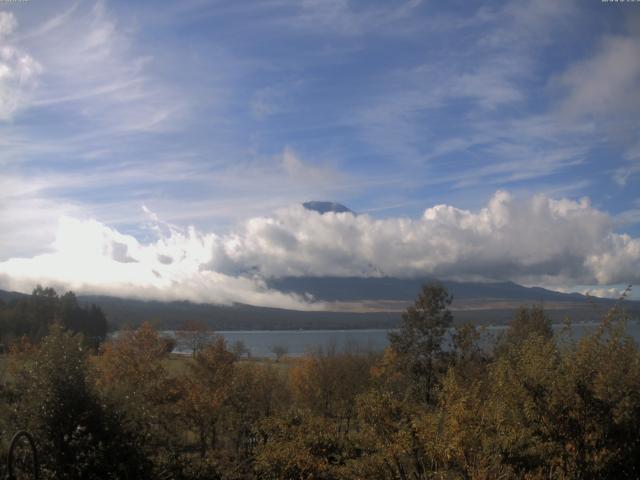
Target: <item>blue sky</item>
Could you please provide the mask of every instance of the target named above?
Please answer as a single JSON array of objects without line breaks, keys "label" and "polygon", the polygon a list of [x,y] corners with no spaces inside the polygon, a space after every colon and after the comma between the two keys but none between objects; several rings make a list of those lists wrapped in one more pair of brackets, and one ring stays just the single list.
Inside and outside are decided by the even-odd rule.
[{"label": "blue sky", "polygon": [[[480,262],[489,279],[507,278],[559,288],[614,288],[637,281],[638,275],[602,262],[615,257],[620,265],[640,265],[640,91],[640,2],[552,1],[475,2],[304,0],[133,2],[48,1],[0,2],[0,165],[4,176],[0,181],[0,273],[14,279],[22,274],[6,262],[57,252],[63,217],[91,222],[145,246],[193,227],[203,238],[210,234],[222,239],[225,261],[214,272],[246,281],[246,266],[230,253],[233,237],[250,250],[247,237],[252,220],[270,218],[284,226],[281,210],[311,199],[340,201],[373,222],[423,218],[427,209],[443,204],[478,216],[506,191],[516,217],[542,196],[550,201],[572,201],[605,222],[575,261],[591,273],[572,267],[544,270],[558,259],[549,253],[514,268]],[[245,253],[264,275],[309,273],[310,265],[327,264],[323,247],[304,251],[309,266],[269,268],[255,249]],[[413,274],[465,275],[460,256],[445,264],[424,261],[417,249],[409,264]],[[15,286],[50,278],[33,265],[34,274]],[[386,261],[373,256],[366,258],[379,272]],[[299,242],[307,233],[282,227]],[[490,247],[481,247],[476,254],[490,259]],[[358,266],[352,273],[371,274]]]}]

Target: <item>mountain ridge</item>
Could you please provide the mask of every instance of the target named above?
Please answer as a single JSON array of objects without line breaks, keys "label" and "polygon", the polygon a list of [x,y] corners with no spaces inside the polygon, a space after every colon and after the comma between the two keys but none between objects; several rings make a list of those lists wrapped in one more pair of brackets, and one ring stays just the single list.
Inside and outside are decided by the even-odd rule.
[{"label": "mountain ridge", "polygon": [[454,296],[454,301],[485,298],[498,299],[510,299],[536,301],[586,301],[590,299],[610,301],[612,299],[602,299],[598,297],[591,297],[578,293],[563,293],[539,287],[526,287],[511,281],[497,282],[463,282],[448,280],[440,280],[428,277],[409,279],[390,277],[284,277],[266,280],[267,287],[286,293],[292,293],[300,295],[311,294],[316,301],[400,300],[411,301],[416,298],[423,284],[434,282],[442,284]]},{"label": "mountain ridge", "polygon": [[[239,304],[223,305],[177,301],[142,300],[108,296],[79,294],[77,299],[82,303],[100,306],[113,329],[136,325],[149,320],[159,329],[178,329],[185,320],[199,321],[215,330],[363,329],[372,328],[394,328],[400,318],[400,312],[414,300],[422,284],[431,279],[398,279],[382,277],[376,279],[289,277],[268,282],[271,288],[279,287],[282,292],[296,293],[314,291],[316,300],[323,302],[326,310],[302,311]],[[578,322],[595,321],[609,308],[615,304],[616,300],[556,292],[539,287],[525,287],[512,282],[479,283],[442,281],[454,296],[452,307],[455,324],[470,322],[479,325],[498,325],[508,323],[519,305],[543,304],[553,322],[560,322],[568,315]],[[0,299],[7,302],[24,298],[27,294],[0,290]],[[640,311],[640,301],[625,301],[627,307],[635,317]],[[376,308],[365,308],[366,302],[377,304]],[[360,298],[365,292],[369,292],[369,298]],[[349,284],[352,289],[344,291]]]}]

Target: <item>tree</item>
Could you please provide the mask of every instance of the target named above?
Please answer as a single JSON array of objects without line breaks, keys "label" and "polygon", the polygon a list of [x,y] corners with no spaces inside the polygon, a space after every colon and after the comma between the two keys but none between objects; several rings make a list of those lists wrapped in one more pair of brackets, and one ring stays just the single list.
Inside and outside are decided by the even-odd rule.
[{"label": "tree", "polygon": [[553,338],[553,331],[551,325],[551,321],[541,306],[534,305],[530,307],[520,306],[516,312],[507,330],[498,340],[496,347],[496,355],[502,355],[508,348],[519,348],[530,336],[536,335],[546,340]]},{"label": "tree", "polygon": [[87,344],[93,347],[98,347],[101,342],[106,338],[107,332],[107,321],[101,309],[96,304],[86,308],[80,307],[76,296],[71,290],[60,297],[57,303],[56,314],[57,321],[65,328],[73,332],[82,333]]},{"label": "tree", "polygon": [[57,294],[53,288],[44,288],[39,285],[33,290],[31,297],[21,302],[16,309],[18,323],[24,323],[24,327],[17,324],[18,328],[17,337],[26,334],[32,339],[38,340],[47,335],[49,326],[54,322],[56,310],[59,298]]},{"label": "tree", "polygon": [[165,342],[148,323],[145,323],[135,331],[123,331],[115,338],[102,346],[101,355],[95,358],[95,381],[104,403],[111,406],[123,414],[122,425],[129,431],[139,432],[145,439],[145,451],[154,458],[171,456],[178,439],[178,434],[175,427],[176,419],[175,406],[180,393],[175,381],[169,377],[163,362],[167,355]]},{"label": "tree", "polygon": [[218,335],[213,338],[211,342],[198,352],[189,363],[189,375],[183,379],[183,386],[184,394],[181,411],[187,425],[197,433],[200,455],[203,459],[207,453],[209,444],[215,450],[217,443],[217,425],[230,394],[234,375],[234,365],[235,355],[227,350],[224,338]]},{"label": "tree", "polygon": [[194,357],[209,341],[212,334],[209,330],[206,324],[198,321],[187,320],[182,323],[179,331],[177,332],[178,336],[190,349]]},{"label": "tree", "polygon": [[481,333],[475,325],[467,323],[455,328],[451,338],[452,348],[452,354],[455,372],[462,379],[470,382],[480,379],[485,371],[487,360],[487,356],[483,350],[481,344]]},{"label": "tree", "polygon": [[73,292],[68,292],[59,297],[53,288],[45,288],[37,285],[31,296],[15,301],[0,313],[0,332],[5,339],[9,341],[16,337],[27,336],[32,340],[39,340],[48,334],[49,328],[52,324],[57,323],[71,332],[83,334],[85,344],[96,348],[107,336],[107,321],[101,309],[95,305],[83,307],[78,302],[77,298]]},{"label": "tree", "polygon": [[235,354],[238,359],[239,359],[246,355],[248,359],[249,358],[251,357],[251,352],[249,348],[247,346],[244,341],[240,340],[238,340],[233,343],[232,348],[233,353]]},{"label": "tree", "polygon": [[[425,409],[408,398],[400,398],[391,391],[379,391],[371,390],[358,397],[358,412],[361,449],[368,453],[362,462],[358,465],[359,474],[354,478],[369,478],[397,480],[434,478],[438,477],[426,477],[427,467],[431,462],[425,455],[425,449],[419,440],[416,420]],[[437,434],[432,441],[438,438]]]},{"label": "tree", "polygon": [[331,346],[324,350],[319,348],[314,352],[309,352],[291,368],[289,378],[294,397],[300,405],[325,418],[338,419],[342,431],[349,431],[355,412],[356,397],[365,391],[370,382],[370,372],[373,361],[371,356],[355,352],[337,352],[335,346]]},{"label": "tree", "polygon": [[323,479],[330,480],[372,478],[363,474],[360,467],[354,475],[352,464],[358,462],[365,452],[359,445],[354,435],[345,435],[337,429],[336,425],[321,418],[292,412],[280,417],[273,417],[261,422],[259,436],[263,439],[263,443],[259,444],[255,455],[254,478],[261,480],[304,479]]},{"label": "tree", "polygon": [[288,354],[288,349],[286,346],[280,345],[275,345],[270,348],[270,349],[272,353],[276,356],[276,361],[280,361],[282,358]]},{"label": "tree", "polygon": [[65,331],[58,325],[52,325],[50,334],[44,338],[39,346],[21,356],[22,371],[18,372],[16,390],[21,399],[17,406],[18,425],[33,432],[39,444],[39,453],[45,473],[52,478],[88,479],[149,478],[149,465],[141,454],[140,439],[134,432],[127,432],[121,428],[119,415],[101,403],[95,393],[87,369],[87,358],[81,337]]},{"label": "tree", "polygon": [[257,442],[256,429],[260,421],[279,412],[292,404],[285,376],[280,374],[278,370],[271,365],[252,362],[243,362],[235,366],[231,391],[228,396],[226,412],[222,424],[225,432],[232,438],[235,454],[247,458],[251,453]]},{"label": "tree", "polygon": [[417,397],[426,403],[431,403],[434,399],[434,388],[439,374],[445,370],[445,355],[442,348],[443,337],[451,325],[453,317],[448,307],[452,302],[452,297],[442,285],[436,284],[429,284],[424,286],[413,306],[408,307],[402,315],[399,331],[389,333],[390,347],[397,355],[398,366],[414,380],[414,389]]}]

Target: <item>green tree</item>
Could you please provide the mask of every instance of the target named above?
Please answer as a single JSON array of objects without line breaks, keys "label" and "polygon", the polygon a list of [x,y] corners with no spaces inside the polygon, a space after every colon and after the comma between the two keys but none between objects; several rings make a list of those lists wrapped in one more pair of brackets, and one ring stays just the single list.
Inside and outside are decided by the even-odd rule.
[{"label": "green tree", "polygon": [[256,430],[259,423],[270,416],[279,414],[284,408],[290,407],[291,403],[290,392],[286,381],[286,377],[270,365],[263,365],[251,362],[246,362],[235,365],[232,385],[226,403],[226,414],[221,421],[223,429],[231,438],[235,455],[246,459],[251,453],[256,442]]},{"label": "green tree", "polygon": [[13,301],[0,312],[0,333],[6,343],[26,335],[30,340],[35,341],[39,340],[48,334],[49,327],[56,322],[74,333],[83,333],[85,344],[96,347],[107,337],[107,321],[101,309],[95,305],[84,307],[79,304],[77,298],[73,292],[68,292],[59,297],[53,288],[45,288],[39,285],[33,291],[31,296]]},{"label": "green tree", "polygon": [[473,324],[466,323],[466,324],[456,327],[451,338],[452,342],[452,353],[453,367],[460,380],[464,380],[470,383],[481,378],[485,374],[488,357],[481,345],[481,331]]},{"label": "green tree", "polygon": [[434,284],[424,285],[413,306],[408,307],[402,315],[400,326],[397,332],[389,332],[390,348],[396,352],[398,365],[412,378],[415,393],[420,400],[426,403],[432,403],[434,399],[434,388],[440,375],[446,370],[445,353],[442,348],[443,338],[453,319],[449,307],[452,301],[452,297],[442,285]]},{"label": "green tree", "polygon": [[288,351],[287,347],[282,345],[275,345],[270,348],[270,349],[272,353],[276,356],[276,361],[279,361],[278,362],[287,355]]},{"label": "green tree", "polygon": [[56,317],[58,322],[65,328],[73,332],[82,333],[86,344],[96,348],[106,337],[107,333],[107,321],[101,309],[95,305],[84,308],[79,304],[76,295],[70,291],[59,297],[56,312]]},{"label": "green tree", "polygon": [[515,313],[513,318],[506,332],[498,339],[496,347],[496,354],[499,355],[503,353],[505,349],[516,347],[517,348],[532,335],[537,335],[546,340],[553,338],[553,332],[550,319],[545,312],[541,305],[534,305],[530,307],[524,306],[520,306]]},{"label": "green tree", "polygon": [[16,391],[20,400],[17,405],[17,428],[26,428],[33,432],[38,442],[45,478],[86,479],[149,478],[148,464],[141,455],[139,439],[134,433],[126,432],[120,428],[120,420],[116,412],[104,407],[98,399],[87,374],[87,356],[80,336],[65,332],[60,325],[52,325],[50,333],[33,352],[33,356],[22,356],[22,369],[17,376]]}]

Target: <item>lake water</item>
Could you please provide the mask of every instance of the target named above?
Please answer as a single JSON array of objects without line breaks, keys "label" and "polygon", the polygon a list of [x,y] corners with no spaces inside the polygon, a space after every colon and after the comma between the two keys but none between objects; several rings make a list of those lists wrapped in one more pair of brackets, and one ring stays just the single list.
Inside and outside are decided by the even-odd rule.
[{"label": "lake water", "polygon": [[[229,347],[233,347],[234,343],[241,341],[253,357],[274,358],[273,348],[280,347],[286,350],[288,356],[297,357],[315,349],[335,348],[339,351],[347,348],[365,351],[382,351],[388,344],[388,329],[369,329],[365,330],[298,330],[220,331],[216,332],[224,337]],[[574,324],[571,328],[571,337],[577,339],[595,330],[598,324],[594,323],[587,324]],[[506,326],[491,326],[483,328],[483,345],[490,345],[493,339],[506,329]],[[176,338],[177,343],[174,353],[190,354],[191,350],[187,343],[173,331],[164,331],[163,335]],[[628,322],[627,330],[636,341],[640,343],[640,325],[636,322]],[[553,325],[554,330],[558,331],[564,327],[561,325]]]}]

